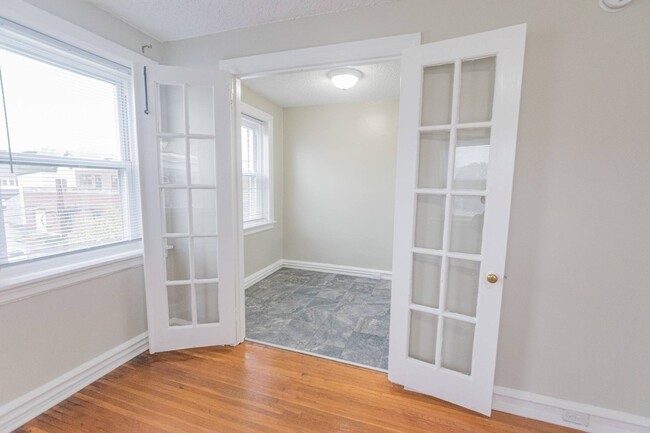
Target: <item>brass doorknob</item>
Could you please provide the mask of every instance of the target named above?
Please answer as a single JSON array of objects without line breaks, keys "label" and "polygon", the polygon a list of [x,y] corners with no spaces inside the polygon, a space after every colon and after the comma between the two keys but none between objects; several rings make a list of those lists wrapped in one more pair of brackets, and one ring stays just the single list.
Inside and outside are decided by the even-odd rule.
[{"label": "brass doorknob", "polygon": [[488,274],[487,277],[487,281],[490,283],[495,283],[499,280],[498,279],[497,275],[493,274]]}]

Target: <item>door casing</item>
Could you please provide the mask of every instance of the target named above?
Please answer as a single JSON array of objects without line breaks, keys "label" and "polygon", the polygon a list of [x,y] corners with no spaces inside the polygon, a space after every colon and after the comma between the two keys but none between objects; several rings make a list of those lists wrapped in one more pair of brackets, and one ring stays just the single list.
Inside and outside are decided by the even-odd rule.
[{"label": "door casing", "polygon": [[[401,60],[403,49],[421,45],[421,33],[403,35],[380,38],[302,49],[222,60],[219,65],[221,69],[233,74],[234,84],[232,134],[234,143],[239,143],[241,106],[241,80],[294,72],[378,63]],[[242,222],[239,231],[239,268],[241,285],[237,298],[238,319],[237,326],[237,341],[242,342],[245,338],[245,309],[244,274],[243,235]],[[241,191],[241,165],[236,163],[233,171],[236,178],[234,181],[236,190]],[[241,161],[240,147],[235,145],[235,161]],[[237,209],[241,209],[241,192],[237,196]],[[241,211],[238,220],[242,221]]]}]

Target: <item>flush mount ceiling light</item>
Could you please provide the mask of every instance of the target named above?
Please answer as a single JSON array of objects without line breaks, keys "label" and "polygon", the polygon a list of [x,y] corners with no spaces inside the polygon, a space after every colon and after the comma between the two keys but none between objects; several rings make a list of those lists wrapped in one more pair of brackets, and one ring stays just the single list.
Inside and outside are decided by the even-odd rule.
[{"label": "flush mount ceiling light", "polygon": [[328,76],[334,86],[340,89],[345,90],[349,89],[355,86],[362,76],[363,74],[358,70],[350,68],[339,68],[341,69],[336,69],[329,72]]},{"label": "flush mount ceiling light", "polygon": [[632,2],[632,0],[599,0],[599,3],[602,9],[608,12],[617,12],[619,11]]}]

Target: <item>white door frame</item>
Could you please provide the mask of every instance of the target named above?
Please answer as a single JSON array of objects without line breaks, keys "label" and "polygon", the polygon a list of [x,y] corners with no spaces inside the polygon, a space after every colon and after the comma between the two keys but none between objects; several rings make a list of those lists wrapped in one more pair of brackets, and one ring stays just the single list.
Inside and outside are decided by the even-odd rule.
[{"label": "white door frame", "polygon": [[[235,148],[239,149],[239,117],[241,110],[240,91],[240,80],[286,73],[322,69],[378,63],[400,60],[404,49],[420,45],[421,41],[421,33],[403,35],[372,39],[301,49],[221,60],[219,64],[219,68],[233,74],[235,83],[234,109],[232,138]],[[235,187],[239,193],[236,206],[239,210],[239,281],[244,282],[243,235],[241,209],[241,164],[236,164],[234,172],[239,174],[234,181]],[[237,341],[242,342],[245,338],[245,292],[241,284],[237,298],[238,319],[237,324]],[[240,161],[239,150],[235,157],[235,161]]]}]

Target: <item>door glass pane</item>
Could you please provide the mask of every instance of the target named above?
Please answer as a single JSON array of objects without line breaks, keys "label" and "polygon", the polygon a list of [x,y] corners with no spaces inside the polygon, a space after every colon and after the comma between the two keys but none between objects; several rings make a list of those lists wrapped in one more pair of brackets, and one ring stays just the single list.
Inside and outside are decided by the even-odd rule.
[{"label": "door glass pane", "polygon": [[166,233],[188,233],[189,229],[188,221],[187,198],[187,189],[169,189],[165,188],[162,193],[163,199],[163,204],[165,212],[166,229]]},{"label": "door glass pane", "polygon": [[455,152],[453,189],[466,189],[485,190],[487,181],[489,151],[490,147],[490,128],[480,128],[478,129],[460,129],[457,133],[457,143]]},{"label": "door glass pane", "polygon": [[454,64],[447,64],[424,68],[423,78],[422,99],[421,126],[432,125],[451,124],[451,109],[453,90]]},{"label": "door glass pane", "polygon": [[161,184],[172,184],[183,185],[187,183],[186,168],[186,143],[184,139],[174,139],[162,138],[160,142],[161,174]]},{"label": "door glass pane", "polygon": [[191,184],[210,185],[216,185],[215,152],[215,147],[214,140],[204,139],[190,139],[190,160]]},{"label": "door glass pane", "polygon": [[194,239],[194,250],[193,248],[194,261],[195,279],[209,279],[218,277],[217,239],[216,237],[201,237]]},{"label": "door glass pane", "polygon": [[435,360],[438,319],[438,316],[417,311],[411,311],[409,342],[409,357],[433,364]]},{"label": "door glass pane", "polygon": [[177,286],[167,286],[168,305],[169,315],[169,326],[179,326],[192,325],[191,298],[191,285],[179,285]]},{"label": "door glass pane", "polygon": [[434,249],[441,249],[444,223],[445,201],[445,196],[441,195],[433,195],[423,194],[417,196],[416,221],[415,246],[420,247]]},{"label": "door glass pane", "polygon": [[212,323],[219,323],[218,298],[218,283],[210,283],[206,284],[195,284],[196,294],[197,316],[197,323],[201,324]]},{"label": "door glass pane", "polygon": [[441,264],[441,257],[421,254],[413,254],[413,276],[412,299],[413,303],[434,308],[438,308],[439,302]]},{"label": "door glass pane", "polygon": [[459,119],[461,123],[487,121],[491,120],[492,116],[492,111],[494,91],[496,58],[494,56],[482,59],[462,61],[461,74],[460,107],[460,114]]},{"label": "door glass pane", "polygon": [[189,129],[189,133],[194,134],[201,134],[214,135],[214,120],[213,97],[213,91],[212,87],[204,86],[187,86],[188,98],[188,107]]},{"label": "door glass pane", "polygon": [[448,269],[446,301],[446,311],[452,312],[474,317],[476,312],[479,278],[480,262],[449,258],[448,261]]},{"label": "door glass pane", "polygon": [[484,212],[485,210],[485,198],[478,196],[452,196],[451,222],[450,245],[450,251],[475,254],[481,253]]},{"label": "door glass pane", "polygon": [[192,197],[192,213],[193,233],[200,234],[213,234],[217,233],[216,197],[216,190],[212,189],[194,189],[191,191]]},{"label": "door glass pane", "polygon": [[475,324],[473,324],[452,319],[444,318],[442,353],[442,367],[465,374],[470,375],[471,373],[472,356]]},{"label": "door glass pane", "polygon": [[171,85],[159,84],[160,116],[159,122],[160,126],[160,132],[167,133],[185,133],[185,123],[184,108],[183,87],[179,85]]},{"label": "door glass pane", "polygon": [[420,139],[418,181],[418,188],[445,188],[447,181],[448,153],[450,132],[433,132],[431,133],[422,133]]},{"label": "door glass pane", "polygon": [[189,257],[189,238],[169,238],[164,240],[165,244],[166,270],[167,280],[169,281],[190,280]]}]

